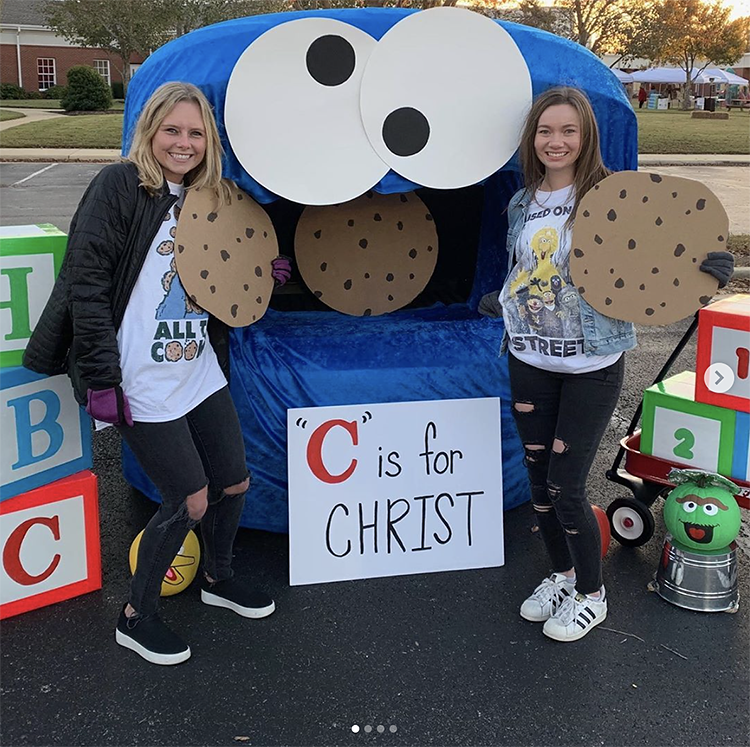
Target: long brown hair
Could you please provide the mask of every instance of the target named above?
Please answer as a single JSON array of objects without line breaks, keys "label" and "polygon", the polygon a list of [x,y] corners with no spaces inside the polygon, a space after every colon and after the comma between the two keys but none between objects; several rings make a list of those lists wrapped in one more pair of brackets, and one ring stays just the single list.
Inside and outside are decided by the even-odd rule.
[{"label": "long brown hair", "polygon": [[519,153],[526,192],[531,195],[535,194],[542,184],[545,176],[545,168],[536,155],[534,144],[539,120],[543,112],[551,106],[567,104],[573,107],[579,115],[581,149],[575,164],[575,174],[574,181],[575,195],[573,209],[565,225],[572,223],[580,200],[592,187],[611,173],[604,164],[601,156],[599,131],[592,107],[586,95],[579,89],[572,87],[555,87],[547,90],[536,98],[526,118],[522,133]]},{"label": "long brown hair", "polygon": [[206,136],[206,153],[200,164],[188,173],[185,180],[186,188],[202,189],[207,188],[214,191],[219,202],[228,203],[229,191],[221,176],[222,171],[221,158],[223,152],[212,110],[208,101],[200,89],[192,84],[180,82],[168,82],[156,89],[145,105],[137,121],[131,147],[127,158],[137,166],[141,185],[152,194],[156,194],[164,185],[164,176],[162,168],[154,156],[152,148],[152,140],[165,118],[177,104],[186,101],[194,103],[199,107]]}]

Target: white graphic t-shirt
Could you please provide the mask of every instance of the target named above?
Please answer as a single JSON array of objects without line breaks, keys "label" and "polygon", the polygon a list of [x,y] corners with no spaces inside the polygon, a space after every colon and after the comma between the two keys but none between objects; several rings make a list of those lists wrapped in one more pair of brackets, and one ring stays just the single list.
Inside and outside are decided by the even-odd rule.
[{"label": "white graphic t-shirt", "polygon": [[584,339],[580,316],[579,295],[570,278],[569,263],[571,231],[565,224],[573,208],[575,188],[571,186],[552,192],[538,191],[528,208],[515,250],[515,263],[500,294],[504,321],[509,337],[509,351],[517,358],[538,368],[556,372],[583,373],[600,369],[613,364],[622,353],[603,356],[586,356],[583,347]]},{"label": "white graphic t-shirt", "polygon": [[184,186],[168,183],[171,193],[179,195],[179,199],[166,215],[149,250],[128,303],[118,335],[123,380],[122,387],[128,399],[134,421],[146,422],[166,422],[183,416],[227,383],[208,338],[208,313],[194,303],[187,295],[176,272],[174,254],[177,219],[184,200]]}]

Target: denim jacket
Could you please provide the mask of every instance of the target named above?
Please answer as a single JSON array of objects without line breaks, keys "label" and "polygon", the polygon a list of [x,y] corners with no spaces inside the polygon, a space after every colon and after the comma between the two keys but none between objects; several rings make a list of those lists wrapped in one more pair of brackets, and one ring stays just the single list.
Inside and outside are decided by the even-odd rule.
[{"label": "denim jacket", "polygon": [[[584,351],[587,356],[613,354],[631,349],[636,346],[636,335],[633,323],[610,318],[593,309],[583,298],[579,296],[580,315],[584,338]],[[508,253],[508,275],[512,270],[515,257],[515,248],[523,227],[526,210],[531,201],[531,197],[523,187],[513,195],[508,206],[508,228],[506,245]],[[507,349],[508,335],[506,330],[501,347],[501,355]]]}]

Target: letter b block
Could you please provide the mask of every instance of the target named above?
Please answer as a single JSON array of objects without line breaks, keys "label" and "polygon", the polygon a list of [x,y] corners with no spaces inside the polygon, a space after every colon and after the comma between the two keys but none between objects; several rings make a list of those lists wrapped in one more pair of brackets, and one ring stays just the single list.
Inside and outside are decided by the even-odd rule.
[{"label": "letter b block", "polygon": [[0,502],[17,495],[91,467],[92,452],[90,419],[76,401],[68,377],[64,375],[49,377],[31,372],[21,367],[0,369],[0,435],[2,442],[0,453]]},{"label": "letter b block", "polygon": [[732,410],[696,402],[694,397],[696,376],[692,371],[685,371],[662,381],[650,387],[644,392],[641,443],[642,453],[687,466],[719,473],[728,476],[732,476],[738,412]]},{"label": "letter b block", "polygon": [[67,236],[52,224],[0,227],[0,367],[19,366],[21,362],[23,352],[34,328],[46,304],[61,266],[67,242]]},{"label": "letter b block", "polygon": [[97,479],[90,471],[84,471],[15,497],[0,504],[0,619],[45,606],[101,588],[101,560],[99,534]]},{"label": "letter b block", "polygon": [[697,348],[696,383],[696,401],[750,413],[750,294],[737,294],[723,299],[700,310]]}]

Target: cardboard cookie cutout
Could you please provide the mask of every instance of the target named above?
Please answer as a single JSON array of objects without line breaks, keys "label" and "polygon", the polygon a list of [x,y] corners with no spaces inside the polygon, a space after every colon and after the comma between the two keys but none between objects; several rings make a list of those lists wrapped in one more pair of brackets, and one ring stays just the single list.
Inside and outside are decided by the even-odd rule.
[{"label": "cardboard cookie cutout", "polygon": [[687,317],[709,302],[718,289],[718,281],[709,274],[699,271],[699,266],[709,252],[726,250],[728,218],[718,198],[702,183],[688,179],[640,172],[624,171],[609,176],[584,195],[579,205],[572,235],[571,276],[581,295],[593,308],[610,317],[647,325],[666,325]]},{"label": "cardboard cookie cutout", "polygon": [[385,195],[369,192],[363,196],[345,204],[327,207],[308,207],[300,218],[295,235],[295,251],[298,268],[305,282],[317,298],[333,309],[354,316],[378,315],[396,310],[411,302],[425,287],[435,269],[438,251],[438,240],[434,221],[424,203],[414,193]]},{"label": "cardboard cookie cutout", "polygon": [[262,208],[251,198],[232,184],[230,188],[232,202],[217,208],[214,193],[210,190],[188,190],[178,222],[175,243],[176,269],[188,296],[197,304],[230,326],[237,327],[249,325],[261,318],[266,311],[274,285],[271,273],[273,259],[278,256],[278,242],[271,220]]}]

